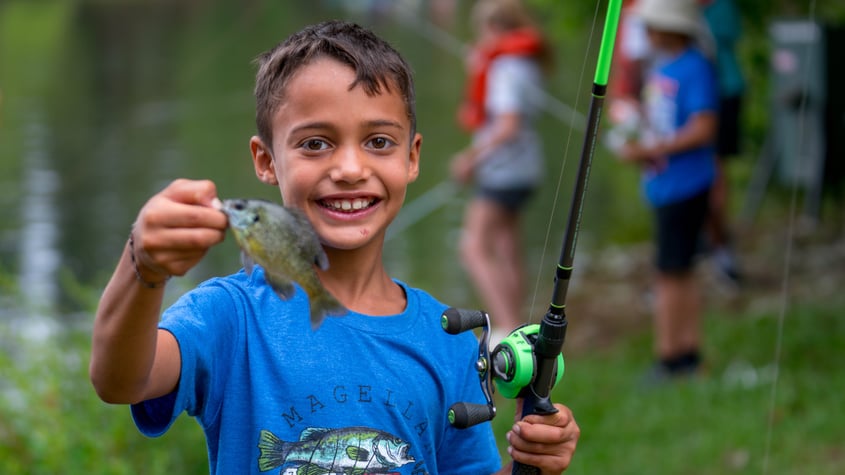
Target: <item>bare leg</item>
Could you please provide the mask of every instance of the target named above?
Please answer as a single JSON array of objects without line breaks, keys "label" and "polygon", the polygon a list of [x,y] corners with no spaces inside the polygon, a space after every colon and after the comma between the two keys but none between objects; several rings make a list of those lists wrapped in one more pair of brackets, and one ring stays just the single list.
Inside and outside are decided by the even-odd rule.
[{"label": "bare leg", "polygon": [[523,323],[521,312],[524,288],[524,275],[518,216],[489,201],[475,198],[467,207],[460,250],[463,263],[493,322],[494,327],[508,331]]},{"label": "bare leg", "polygon": [[728,187],[725,175],[724,165],[721,159],[716,159],[716,176],[710,192],[707,225],[710,243],[713,248],[717,248],[728,244],[728,239],[727,220],[726,215]]},{"label": "bare leg", "polygon": [[678,273],[658,273],[656,285],[655,318],[655,350],[659,359],[670,359],[691,351],[697,351],[701,344],[700,323],[702,307],[700,292],[695,275],[691,271]]}]

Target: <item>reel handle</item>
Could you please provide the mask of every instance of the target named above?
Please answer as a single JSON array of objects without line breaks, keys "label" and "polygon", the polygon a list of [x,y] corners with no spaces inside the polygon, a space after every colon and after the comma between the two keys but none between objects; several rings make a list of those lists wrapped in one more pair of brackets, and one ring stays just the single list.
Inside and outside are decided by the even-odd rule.
[{"label": "reel handle", "polygon": [[452,307],[444,311],[441,318],[441,324],[444,330],[449,334],[456,335],[465,331],[488,325],[488,321],[486,313],[480,310],[459,309]]},{"label": "reel handle", "polygon": [[494,408],[485,404],[478,404],[462,402],[457,402],[451,406],[448,414],[448,418],[451,425],[459,429],[464,429],[480,423],[492,420],[496,412]]},{"label": "reel handle", "polygon": [[479,340],[478,355],[475,368],[478,373],[481,388],[486,400],[486,404],[481,404],[466,402],[456,402],[449,408],[447,416],[450,424],[455,428],[464,429],[480,423],[492,420],[497,412],[493,399],[493,389],[489,374],[489,326],[489,317],[486,312],[479,310],[460,309],[452,307],[445,310],[441,317],[441,326],[448,334],[455,335],[476,328],[484,328]]}]

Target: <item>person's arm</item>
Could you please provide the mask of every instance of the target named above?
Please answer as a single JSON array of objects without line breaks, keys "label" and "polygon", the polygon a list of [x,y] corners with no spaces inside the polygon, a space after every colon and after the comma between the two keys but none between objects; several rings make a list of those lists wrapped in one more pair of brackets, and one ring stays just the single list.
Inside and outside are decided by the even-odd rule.
[{"label": "person's arm", "polygon": [[716,136],[718,121],[716,113],[711,111],[706,111],[692,115],[684,126],[679,129],[673,137],[658,141],[653,144],[645,144],[641,142],[631,142],[624,145],[620,154],[623,161],[651,164],[659,164],[665,161],[668,156],[701,147],[714,142]]},{"label": "person's arm", "polygon": [[466,150],[473,156],[476,164],[480,163],[493,150],[515,139],[520,131],[522,117],[519,112],[505,112],[495,116],[489,135],[481,142],[473,145]]},{"label": "person's arm", "polygon": [[671,155],[698,148],[710,144],[714,143],[716,137],[718,121],[716,113],[712,111],[705,111],[693,115],[677,132],[672,138],[657,142],[652,148],[654,154],[659,155]]},{"label": "person's arm", "polygon": [[493,150],[514,139],[519,132],[521,125],[521,115],[517,112],[509,112],[496,115],[490,132],[485,139],[468,147],[457,154],[452,164],[452,174],[455,179],[462,183],[469,181],[475,169],[489,154]]},{"label": "person's arm", "polygon": [[135,403],[167,394],[175,389],[180,375],[181,359],[177,342],[169,332],[157,330],[166,280],[172,275],[183,275],[200,260],[211,246],[223,240],[227,224],[225,215],[212,207],[216,199],[216,188],[211,181],[177,180],[147,202],[140,212],[132,230],[132,246],[128,243],[98,305],[93,330],[89,375],[99,397],[109,403]]},{"label": "person's arm", "polygon": [[[529,415],[521,420],[516,421],[511,431],[506,434],[509,445],[508,452],[514,460],[523,464],[539,468],[542,475],[559,475],[568,468],[574,455],[580,434],[580,430],[570,409],[562,404],[554,404],[558,411],[554,414],[542,416],[538,415]],[[510,475],[512,471],[512,462],[505,465],[496,475]],[[521,414],[522,400],[518,400],[516,414]]]}]

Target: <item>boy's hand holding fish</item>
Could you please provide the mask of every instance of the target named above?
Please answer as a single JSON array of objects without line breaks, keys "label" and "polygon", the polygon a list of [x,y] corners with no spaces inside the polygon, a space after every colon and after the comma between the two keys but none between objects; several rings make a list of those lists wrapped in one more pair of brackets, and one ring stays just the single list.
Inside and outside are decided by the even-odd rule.
[{"label": "boy's hand holding fish", "polygon": [[223,240],[227,227],[231,228],[242,251],[244,267],[248,273],[252,272],[254,263],[264,267],[266,281],[283,300],[289,300],[295,292],[293,281],[299,283],[308,294],[311,305],[312,328],[317,329],[325,316],[343,314],[347,311],[322,285],[314,269],[315,265],[324,270],[329,266],[328,259],[313,228],[302,213],[270,202],[255,200],[227,200],[222,202],[217,198],[215,185],[209,181],[182,180],[175,181],[148,201],[140,212],[132,231],[132,244],[130,248],[137,278],[148,288],[160,288],[171,275],[184,275],[204,257],[209,248]]},{"label": "boy's hand holding fish", "polygon": [[139,276],[144,282],[154,284],[163,282],[171,275],[182,276],[198,263],[210,248],[224,239],[228,222],[225,214],[220,213],[215,184],[210,181],[196,181],[180,179],[175,181],[150,199],[141,210],[133,227],[134,257]]}]

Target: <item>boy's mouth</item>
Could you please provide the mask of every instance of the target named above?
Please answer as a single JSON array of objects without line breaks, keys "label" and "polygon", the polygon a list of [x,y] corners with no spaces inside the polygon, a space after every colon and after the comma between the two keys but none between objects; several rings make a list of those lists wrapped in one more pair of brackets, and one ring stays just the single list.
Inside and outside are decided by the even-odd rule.
[{"label": "boy's mouth", "polygon": [[377,201],[377,198],[369,198],[341,199],[324,199],[319,201],[320,205],[335,211],[348,212],[357,212],[368,208],[374,205]]}]

